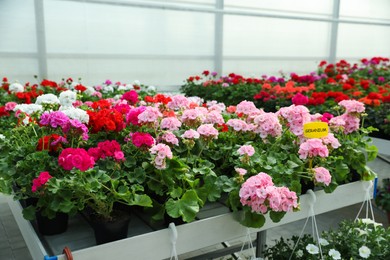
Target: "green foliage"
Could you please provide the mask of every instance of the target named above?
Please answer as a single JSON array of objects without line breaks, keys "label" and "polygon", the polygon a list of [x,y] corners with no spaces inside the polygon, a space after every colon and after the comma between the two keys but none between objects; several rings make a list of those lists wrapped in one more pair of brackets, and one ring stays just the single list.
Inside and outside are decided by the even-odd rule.
[{"label": "green foliage", "polygon": [[390,212],[390,180],[388,177],[387,179],[383,179],[383,181],[382,186],[379,187],[377,191],[375,201],[377,206],[378,206],[387,212]]},{"label": "green foliage", "polygon": [[[390,228],[383,228],[381,224],[376,223],[369,219],[359,219],[356,221],[347,220],[340,222],[338,230],[329,230],[322,233],[320,242],[323,258],[327,260],[338,259],[359,259],[386,260],[390,258],[390,247],[388,242],[390,238]],[[297,235],[290,238],[281,238],[275,241],[274,245],[265,247],[264,255],[266,259],[273,260],[291,259],[295,260],[318,259],[320,258],[319,248],[318,244],[310,234],[304,234],[299,241]],[[308,248],[309,243],[313,246],[317,247],[318,252],[314,253],[309,253]],[[365,245],[370,251],[369,256],[358,251]],[[336,249],[342,258],[332,258],[331,253]]]}]

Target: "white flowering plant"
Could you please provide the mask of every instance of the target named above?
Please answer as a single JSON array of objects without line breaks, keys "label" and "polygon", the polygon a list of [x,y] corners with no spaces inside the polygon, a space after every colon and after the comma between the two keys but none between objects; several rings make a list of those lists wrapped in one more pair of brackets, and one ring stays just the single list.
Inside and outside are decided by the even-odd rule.
[{"label": "white flowering plant", "polygon": [[335,230],[323,231],[318,243],[311,235],[307,234],[303,235],[299,240],[297,235],[287,239],[281,238],[275,242],[274,246],[266,246],[264,253],[265,257],[270,260],[283,259],[303,260],[310,259],[321,259],[321,254],[323,259],[329,260],[344,259],[358,259],[385,260],[390,259],[390,248],[389,244],[390,238],[390,228],[384,228],[381,224],[369,219],[357,219],[356,221],[346,220],[342,221],[339,225],[339,229]]}]

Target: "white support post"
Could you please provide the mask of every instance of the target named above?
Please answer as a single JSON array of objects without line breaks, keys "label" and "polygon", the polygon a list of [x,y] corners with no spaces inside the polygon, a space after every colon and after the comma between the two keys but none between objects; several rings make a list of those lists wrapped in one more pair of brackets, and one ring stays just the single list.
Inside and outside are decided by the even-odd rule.
[{"label": "white support post", "polygon": [[35,13],[36,33],[37,43],[38,65],[39,71],[39,75],[37,75],[40,80],[47,78],[48,73],[47,68],[47,60],[46,41],[45,30],[44,11],[44,7],[43,0],[35,0],[34,3]]},{"label": "white support post", "polygon": [[329,62],[331,63],[335,63],[336,61],[338,32],[339,20],[338,22],[340,11],[340,0],[334,0],[333,3],[333,11],[332,16],[333,20],[331,24],[330,44],[329,55]]},{"label": "white support post", "polygon": [[222,12],[216,12],[215,15],[215,22],[214,43],[214,71],[218,73],[218,75],[222,75],[223,71],[223,28],[224,23],[223,18],[224,0],[216,0],[216,10],[220,10]]}]

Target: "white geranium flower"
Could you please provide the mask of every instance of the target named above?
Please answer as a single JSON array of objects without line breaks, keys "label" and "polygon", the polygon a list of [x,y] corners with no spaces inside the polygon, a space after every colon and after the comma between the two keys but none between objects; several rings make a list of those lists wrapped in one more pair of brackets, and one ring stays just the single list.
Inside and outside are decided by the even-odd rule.
[{"label": "white geranium flower", "polygon": [[24,86],[19,83],[14,83],[10,85],[8,89],[11,93],[25,92],[24,91]]},{"label": "white geranium flower", "polygon": [[157,90],[155,86],[149,86],[146,88],[150,91],[156,91]]},{"label": "white geranium flower", "polygon": [[83,110],[78,108],[72,107],[62,107],[59,109],[71,119],[76,119],[83,123],[88,124],[89,120],[89,116],[86,111]]},{"label": "white geranium flower", "polygon": [[44,103],[47,104],[60,104],[60,101],[56,95],[52,94],[48,93],[50,94],[45,94],[37,97],[35,104],[36,104],[40,105]]},{"label": "white geranium flower", "polygon": [[307,253],[313,254],[311,255],[317,254],[319,253],[319,249],[316,245],[310,244],[309,243],[306,247],[306,250],[309,252]]},{"label": "white geranium flower", "polygon": [[141,84],[139,80],[134,80],[133,85],[140,86]]},{"label": "white geranium flower", "polygon": [[204,100],[202,98],[195,96],[190,97],[186,98],[192,103],[198,104],[199,105],[203,104]]},{"label": "white geranium flower", "polygon": [[15,111],[15,112],[19,110],[27,114],[31,114],[35,112],[39,112],[43,111],[42,105],[32,104],[19,104],[14,107],[13,111]]},{"label": "white geranium flower", "polygon": [[87,86],[85,91],[83,93],[86,95],[90,96],[96,92],[94,88],[89,86]]},{"label": "white geranium flower", "polygon": [[319,242],[321,246],[325,246],[329,245],[329,242],[325,239],[321,238],[320,237]]},{"label": "white geranium flower", "polygon": [[24,121],[22,121],[24,125],[28,125],[30,122],[30,118],[31,117],[27,116],[22,120]]},{"label": "white geranium flower", "polygon": [[333,258],[332,259],[338,260],[336,259],[341,259],[341,255],[340,252],[334,249],[330,249],[328,253],[329,256]]},{"label": "white geranium flower", "polygon": [[76,100],[77,98],[77,94],[74,92],[70,90],[69,90],[62,92],[59,96],[60,104],[63,106],[71,107]]},{"label": "white geranium flower", "polygon": [[128,89],[126,86],[122,85],[121,85],[116,89],[119,91],[123,91],[121,90],[127,91]]},{"label": "white geranium flower", "polygon": [[102,92],[105,93],[114,92],[114,88],[110,85],[108,86],[104,85],[102,89]]},{"label": "white geranium flower", "polygon": [[296,253],[297,257],[302,257],[303,256],[303,252],[300,248],[300,250],[297,250]]},{"label": "white geranium flower", "polygon": [[359,255],[363,258],[368,258],[370,256],[371,252],[371,251],[367,246],[363,246],[359,248]]}]

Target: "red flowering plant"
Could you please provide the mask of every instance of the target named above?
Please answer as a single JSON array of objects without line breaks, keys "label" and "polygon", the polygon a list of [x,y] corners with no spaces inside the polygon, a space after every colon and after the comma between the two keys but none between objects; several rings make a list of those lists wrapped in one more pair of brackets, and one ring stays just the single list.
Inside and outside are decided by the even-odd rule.
[{"label": "red flowering plant", "polygon": [[[58,188],[56,192],[47,188],[52,181],[58,179],[63,178],[64,174],[57,162],[57,158],[62,150],[68,147],[77,147],[85,144],[89,137],[89,132],[87,126],[79,120],[86,120],[82,117],[87,114],[77,110],[52,111],[43,109],[50,106],[50,104],[45,103],[41,105],[35,104],[28,105],[24,104],[14,106],[19,123],[14,127],[5,132],[5,136],[1,151],[2,155],[1,164],[3,185],[1,189],[2,192],[14,195],[15,199],[24,199],[33,198],[38,199],[36,203],[24,209],[24,216],[28,219],[32,219],[36,210],[41,211],[43,215],[53,218],[58,211],[73,214],[77,212],[74,202],[69,197],[70,194]],[[43,171],[48,173],[45,176],[49,175],[53,178],[44,178],[45,182],[40,180],[44,177],[39,177]]]},{"label": "red flowering plant", "polygon": [[[20,124],[15,128],[7,132],[4,143],[2,166],[8,169],[3,171],[1,191],[7,193],[12,193],[16,199],[37,198],[39,202],[24,209],[24,216],[29,219],[33,218],[35,210],[40,210],[43,215],[53,217],[57,211],[73,214],[87,207],[102,219],[109,220],[113,211],[113,204],[120,203],[129,205],[150,206],[151,202],[150,198],[144,194],[142,184],[134,181],[127,172],[129,170],[125,155],[116,139],[125,145],[124,138],[128,133],[125,122],[126,114],[130,109],[130,105],[137,102],[134,98],[124,95],[123,99],[116,100],[112,99],[81,103],[78,108],[72,106],[77,103],[77,93],[68,90],[61,92],[58,98],[52,94],[47,94],[40,96],[36,103],[28,105],[24,104],[16,105],[14,109],[20,120]],[[47,172],[51,177],[44,180],[40,176],[40,172]],[[18,188],[12,191],[12,186]],[[34,171],[30,169],[34,164]]]},{"label": "red flowering plant", "polygon": [[253,96],[260,91],[262,84],[267,80],[250,77],[246,78],[241,75],[231,73],[226,76],[222,76],[218,77],[216,72],[203,71],[202,76],[192,76],[187,79],[184,85],[181,86],[181,92],[188,96],[195,96],[203,98],[206,101],[210,101],[214,100],[219,102],[223,102],[226,105],[237,105],[240,101],[245,100],[253,101]]}]

